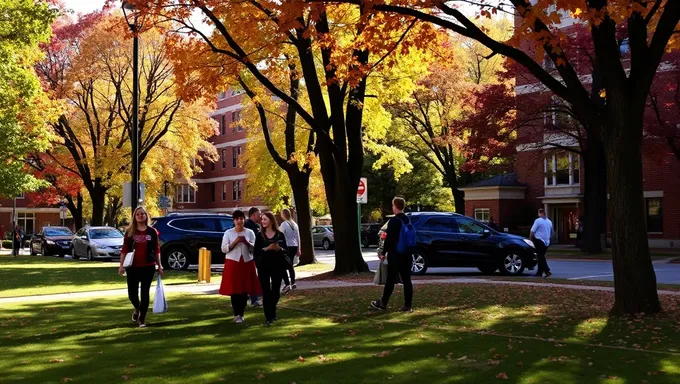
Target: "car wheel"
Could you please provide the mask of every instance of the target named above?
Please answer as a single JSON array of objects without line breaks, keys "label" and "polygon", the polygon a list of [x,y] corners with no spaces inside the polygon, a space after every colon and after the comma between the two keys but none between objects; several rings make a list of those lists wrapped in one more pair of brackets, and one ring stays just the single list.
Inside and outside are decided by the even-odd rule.
[{"label": "car wheel", "polygon": [[331,248],[331,243],[329,239],[324,239],[322,243],[322,248],[325,250],[330,250]]},{"label": "car wheel", "polygon": [[512,275],[514,276],[522,274],[525,268],[524,262],[521,256],[514,252],[510,252],[503,258],[499,269],[502,274],[507,275]]},{"label": "car wheel", "polygon": [[87,259],[88,261],[92,261],[93,260],[93,256],[91,248],[88,248],[87,253]]},{"label": "car wheel", "polygon": [[189,266],[189,260],[187,251],[181,248],[173,248],[167,253],[167,257],[164,258],[165,264],[167,268],[175,270],[186,270]]},{"label": "car wheel", "polygon": [[414,275],[422,275],[426,273],[428,267],[426,258],[422,255],[421,255],[417,253],[412,255],[412,262],[411,273]]},{"label": "car wheel", "polygon": [[490,275],[494,274],[498,268],[491,266],[481,266],[477,268],[480,269],[478,270],[484,274],[489,275]]},{"label": "car wheel", "polygon": [[44,244],[42,244],[41,249],[41,255],[44,256],[49,256],[46,245]]},{"label": "car wheel", "polygon": [[76,252],[74,247],[72,246],[70,250],[70,252],[73,260],[74,258],[75,260],[79,259],[79,257]]}]

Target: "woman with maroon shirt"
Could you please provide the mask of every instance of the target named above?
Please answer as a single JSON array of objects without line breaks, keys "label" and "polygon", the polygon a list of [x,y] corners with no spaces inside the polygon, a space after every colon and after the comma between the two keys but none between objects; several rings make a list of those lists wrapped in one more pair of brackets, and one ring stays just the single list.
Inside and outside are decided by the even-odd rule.
[{"label": "woman with maroon shirt", "polygon": [[[149,293],[155,270],[157,264],[159,275],[164,275],[160,259],[160,247],[156,230],[150,226],[150,219],[145,209],[140,206],[135,209],[132,222],[125,231],[124,243],[121,252],[119,275],[127,274],[127,280],[129,300],[134,307],[132,322],[139,322],[140,329],[146,327],[146,316],[150,303]],[[125,268],[123,266],[125,255],[134,250],[134,259],[131,267]],[[139,295],[139,288],[141,282],[141,301]]]}]

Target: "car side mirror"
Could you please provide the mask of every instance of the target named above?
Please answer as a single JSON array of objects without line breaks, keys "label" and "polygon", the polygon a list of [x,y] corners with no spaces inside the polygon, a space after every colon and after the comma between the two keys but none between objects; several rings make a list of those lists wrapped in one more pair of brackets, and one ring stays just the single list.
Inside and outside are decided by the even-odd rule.
[{"label": "car side mirror", "polygon": [[487,238],[487,237],[491,236],[491,231],[487,229],[486,229],[484,230],[483,231],[482,236],[483,238]]},{"label": "car side mirror", "polygon": [[88,240],[88,237],[85,235],[81,236],[80,235],[80,239],[84,240]]}]

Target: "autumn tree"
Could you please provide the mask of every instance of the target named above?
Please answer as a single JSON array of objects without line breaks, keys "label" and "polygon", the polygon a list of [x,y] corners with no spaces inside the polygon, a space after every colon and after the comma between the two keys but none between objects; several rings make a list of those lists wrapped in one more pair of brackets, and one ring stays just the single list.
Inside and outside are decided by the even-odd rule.
[{"label": "autumn tree", "polygon": [[48,1],[20,0],[0,0],[0,140],[2,147],[0,154],[0,196],[15,196],[23,192],[35,190],[45,185],[26,169],[27,155],[35,151],[44,151],[49,146],[49,137],[45,128],[47,122],[52,116],[52,107],[42,90],[33,66],[41,57],[39,44],[48,40],[51,33],[50,26],[57,14]]},{"label": "autumn tree", "polygon": [[[75,221],[82,223],[82,198],[67,191],[59,180],[61,174],[77,177],[92,203],[92,225],[102,225],[107,195],[113,188],[118,189],[117,196],[108,196],[114,200],[120,197],[120,186],[127,180],[131,163],[130,145],[132,106],[131,99],[132,64],[131,53],[125,22],[120,15],[99,12],[83,16],[77,22],[61,19],[51,42],[44,47],[46,58],[36,67],[52,99],[61,103],[64,112],[50,126],[58,138],[53,141],[53,148],[43,154],[35,153],[32,164],[54,187],[63,192]],[[209,156],[215,156],[215,149],[205,140],[214,133],[214,124],[209,118],[210,104],[203,98],[187,104],[178,92],[173,68],[161,32],[150,29],[141,36],[140,68],[139,155],[142,181],[146,181],[148,191],[158,190],[164,181],[191,177],[195,169],[193,162],[199,150],[207,151]]]},{"label": "autumn tree", "polygon": [[[215,82],[228,70],[246,71],[272,94],[293,108],[303,122],[313,130],[328,204],[332,215],[337,247],[335,273],[347,273],[367,270],[361,251],[357,222],[356,191],[361,174],[364,156],[363,133],[364,109],[371,101],[367,96],[367,83],[369,75],[379,66],[394,64],[398,53],[436,36],[430,27],[414,22],[411,18],[395,17],[368,17],[364,11],[345,6],[328,6],[297,1],[187,1],[134,1],[145,13],[181,25],[177,30],[188,32],[197,39],[178,39],[183,56],[203,59],[211,53],[222,60],[222,66],[205,71],[202,78],[206,83]],[[288,84],[279,83],[281,71],[287,72],[291,62],[298,70],[310,103],[308,109],[296,101],[288,91]],[[215,30],[209,36],[191,23],[190,17],[194,10],[200,12]],[[389,36],[381,39],[371,38],[386,31]],[[416,27],[419,32],[417,41],[413,32]],[[286,56],[290,47],[294,55]]]},{"label": "autumn tree", "polygon": [[[396,14],[413,17],[432,23],[450,31],[479,41],[495,53],[511,58],[533,75],[537,82],[573,106],[603,142],[610,194],[608,214],[612,230],[612,247],[616,294],[612,313],[654,313],[661,310],[646,232],[642,182],[642,146],[643,120],[647,96],[660,63],[667,49],[675,49],[677,42],[674,38],[680,17],[680,2],[663,0],[648,1],[588,0],[561,1],[549,0],[513,0],[501,3],[482,1],[475,3],[481,15],[491,17],[492,13],[508,12],[516,16],[517,31],[513,40],[504,42],[494,39],[455,6],[468,1],[420,1],[404,0],[387,4],[381,1],[345,0],[373,14]],[[596,58],[602,74],[601,102],[595,102],[588,85],[565,53],[571,37],[559,26],[570,17],[586,26],[590,33]],[[620,52],[616,26],[625,26],[630,48],[630,60]],[[546,60],[553,64],[559,77],[554,76],[543,66]]]}]

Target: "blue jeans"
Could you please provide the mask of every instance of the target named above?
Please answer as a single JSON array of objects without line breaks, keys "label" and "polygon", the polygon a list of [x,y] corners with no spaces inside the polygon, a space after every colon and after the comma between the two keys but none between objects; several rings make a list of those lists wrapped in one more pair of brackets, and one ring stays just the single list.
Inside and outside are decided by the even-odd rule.
[{"label": "blue jeans", "polygon": [[255,295],[252,295],[250,296],[251,304],[255,305],[254,304],[259,301],[259,296]]}]

